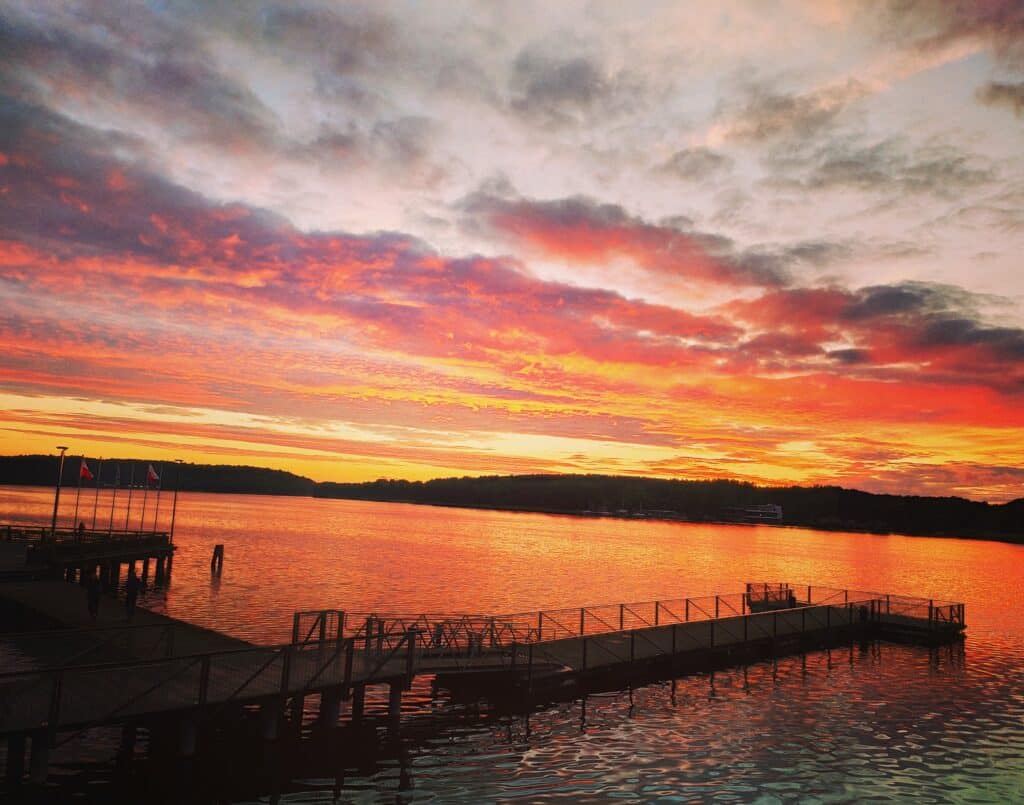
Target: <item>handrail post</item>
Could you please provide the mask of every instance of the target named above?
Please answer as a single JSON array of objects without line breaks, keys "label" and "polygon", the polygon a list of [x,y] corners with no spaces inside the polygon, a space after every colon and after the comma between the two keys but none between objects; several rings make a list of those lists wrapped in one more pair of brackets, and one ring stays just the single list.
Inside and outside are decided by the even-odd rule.
[{"label": "handrail post", "polygon": [[719,616],[719,595],[716,594],[715,599],[715,618],[717,619]]},{"label": "handrail post", "polygon": [[655,626],[659,625],[659,619],[660,601],[655,601],[654,624]]},{"label": "handrail post", "polygon": [[206,705],[208,694],[210,670],[211,663],[210,654],[202,655],[201,662],[200,679],[198,703],[201,708]]},{"label": "handrail post", "polygon": [[346,641],[346,649],[344,669],[344,674],[343,687],[344,693],[347,699],[352,685],[352,675],[354,655],[355,637]]},{"label": "handrail post", "polygon": [[292,644],[296,644],[299,642],[300,626],[301,612],[295,612],[293,616]]},{"label": "handrail post", "polygon": [[[54,685],[52,690],[47,725],[51,735],[55,733],[58,723],[64,678],[64,669],[60,669],[57,673],[54,680]],[[33,745],[33,752],[36,750]]]},{"label": "handrail post", "polygon": [[620,603],[619,608],[619,630],[622,631],[624,627],[624,613],[625,605]]},{"label": "handrail post", "polygon": [[543,611],[538,611],[538,625],[537,640],[539,643],[542,639],[543,617]]},{"label": "handrail post", "polygon": [[690,616],[690,599],[686,597],[685,602],[685,622],[689,622]]},{"label": "handrail post", "polygon": [[406,684],[407,688],[410,686],[414,675],[414,662],[417,639],[417,631],[414,627],[406,631],[407,650],[406,673]]},{"label": "handrail post", "polygon": [[929,630],[934,629],[934,606],[933,601],[931,598],[928,603],[928,612]]},{"label": "handrail post", "polygon": [[580,611],[580,634],[582,637],[585,633],[585,608],[581,606]]}]

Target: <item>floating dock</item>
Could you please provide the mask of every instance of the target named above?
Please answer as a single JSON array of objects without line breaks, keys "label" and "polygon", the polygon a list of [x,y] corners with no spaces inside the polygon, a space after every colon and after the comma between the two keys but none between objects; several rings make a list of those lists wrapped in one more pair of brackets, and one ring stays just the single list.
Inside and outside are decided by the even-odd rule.
[{"label": "floating dock", "polygon": [[62,628],[0,635],[0,655],[16,659],[22,669],[0,674],[0,734],[7,739],[7,784],[19,785],[25,774],[26,746],[30,743],[29,779],[37,784],[45,781],[50,748],[68,735],[94,726],[121,725],[123,746],[133,747],[138,726],[160,727],[182,757],[195,755],[203,729],[239,708],[258,707],[261,736],[268,743],[298,733],[306,696],[319,695],[319,723],[326,728],[338,725],[342,702],[349,699],[348,724],[357,726],[362,720],[367,685],[388,685],[389,728],[398,730],[402,695],[417,675],[432,675],[450,685],[471,684],[485,696],[506,697],[510,691],[528,701],[569,695],[578,690],[743,663],[813,647],[867,639],[887,639],[935,644],[959,639],[965,627],[963,604],[889,594],[782,583],[751,583],[735,594],[539,611],[503,615],[359,613],[331,610],[295,613],[290,643],[261,647],[141,609],[131,625],[87,621],[83,588],[60,582],[0,585],[0,605],[33,612]]}]

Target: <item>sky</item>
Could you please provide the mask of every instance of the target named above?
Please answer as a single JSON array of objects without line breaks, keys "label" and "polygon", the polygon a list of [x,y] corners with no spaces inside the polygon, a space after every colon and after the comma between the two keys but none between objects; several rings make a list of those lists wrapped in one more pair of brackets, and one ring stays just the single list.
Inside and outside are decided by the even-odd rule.
[{"label": "sky", "polygon": [[763,484],[839,484],[878,492],[953,495],[998,502],[1024,496],[1024,10],[1019,0],[751,0],[747,2],[277,2],[0,2],[0,453],[51,453],[61,443],[73,454],[267,466],[334,481],[521,473],[604,473],[693,479],[728,478]]}]

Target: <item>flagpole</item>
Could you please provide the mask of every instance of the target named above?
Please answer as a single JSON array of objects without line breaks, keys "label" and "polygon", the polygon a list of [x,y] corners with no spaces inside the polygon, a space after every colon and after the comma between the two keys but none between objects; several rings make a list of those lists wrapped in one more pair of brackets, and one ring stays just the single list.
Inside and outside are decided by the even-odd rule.
[{"label": "flagpole", "polygon": [[125,532],[127,533],[129,526],[130,510],[133,487],[134,487],[134,463],[130,461],[130,470],[129,493],[126,511],[125,526]]},{"label": "flagpole", "polygon": [[60,457],[57,482],[55,492],[55,499],[51,525],[51,538],[55,537],[55,533],[61,487],[62,477],[65,456],[65,452],[69,448],[65,446],[57,446],[56,449],[60,450]]},{"label": "flagpole", "polygon": [[154,513],[154,521],[153,532],[155,533],[157,529],[158,517],[160,501],[160,497],[162,486],[163,469],[161,463],[158,475],[156,503]]},{"label": "flagpole", "polygon": [[77,516],[79,507],[79,502],[81,490],[82,472],[82,466],[85,462],[84,453],[81,458],[82,465],[81,463],[78,475],[78,481],[76,495],[75,509],[72,526],[77,529],[78,520]]},{"label": "flagpole", "polygon": [[119,487],[120,473],[120,463],[116,464],[115,480],[115,484],[112,497],[108,530],[108,536],[112,535],[112,527],[114,515],[116,496],[117,491]]},{"label": "flagpole", "polygon": [[96,523],[98,502],[102,473],[102,457],[99,458],[95,480],[96,485],[94,499],[94,508],[92,526],[92,530],[95,531]]},{"label": "flagpole", "polygon": [[182,460],[176,458],[177,468],[173,501],[172,506],[172,513],[170,525],[169,540],[173,546],[173,540],[178,492],[180,485],[181,466]]}]

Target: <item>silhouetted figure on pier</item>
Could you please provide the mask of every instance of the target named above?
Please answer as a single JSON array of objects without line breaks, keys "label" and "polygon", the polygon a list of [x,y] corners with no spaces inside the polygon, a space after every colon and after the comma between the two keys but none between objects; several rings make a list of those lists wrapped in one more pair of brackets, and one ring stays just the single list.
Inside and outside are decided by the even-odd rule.
[{"label": "silhouetted figure on pier", "polygon": [[129,621],[133,618],[135,612],[137,599],[141,586],[141,582],[133,569],[130,570],[126,583],[126,614]]},{"label": "silhouetted figure on pier", "polygon": [[94,572],[88,579],[86,586],[88,610],[91,619],[95,621],[97,619],[100,600],[102,590],[100,581]]}]

